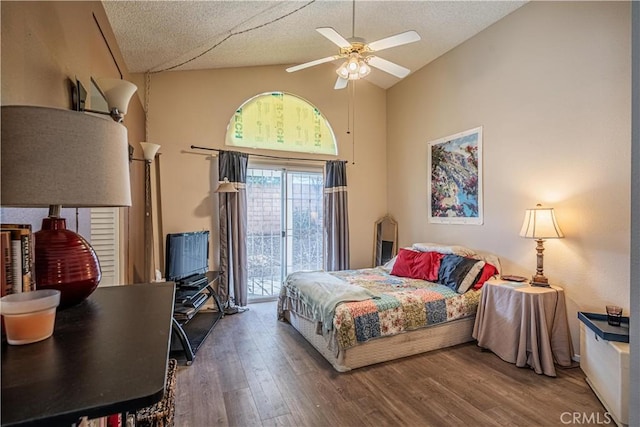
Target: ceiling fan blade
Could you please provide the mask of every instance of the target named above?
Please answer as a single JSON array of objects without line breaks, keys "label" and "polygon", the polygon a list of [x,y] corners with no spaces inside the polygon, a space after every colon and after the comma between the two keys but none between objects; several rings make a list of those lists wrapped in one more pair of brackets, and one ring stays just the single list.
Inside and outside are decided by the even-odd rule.
[{"label": "ceiling fan blade", "polygon": [[346,88],[348,83],[348,79],[345,79],[339,76],[338,77],[335,84],[334,89],[338,90]]},{"label": "ceiling fan blade", "polygon": [[285,70],[288,72],[293,72],[301,70],[310,67],[324,63],[332,61],[336,59],[340,58],[340,55],[333,55],[335,56],[331,56],[316,60],[305,63],[290,67]]},{"label": "ceiling fan blade", "polygon": [[367,45],[371,51],[378,51],[414,42],[421,40],[421,38],[417,32],[412,30],[405,32],[385,38],[372,42]]},{"label": "ceiling fan blade", "polygon": [[317,31],[338,46],[342,48],[350,48],[352,44],[348,41],[335,30],[330,27],[319,27],[321,28],[316,28],[316,32]]},{"label": "ceiling fan blade", "polygon": [[384,59],[374,56],[370,56],[367,61],[369,65],[379,69],[395,76],[399,78],[403,78],[407,76],[410,72],[410,70],[406,68]]}]

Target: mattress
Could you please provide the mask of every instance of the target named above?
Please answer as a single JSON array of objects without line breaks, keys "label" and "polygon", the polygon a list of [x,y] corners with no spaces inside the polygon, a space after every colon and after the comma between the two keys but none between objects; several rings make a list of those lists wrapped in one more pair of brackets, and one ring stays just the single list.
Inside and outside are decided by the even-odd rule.
[{"label": "mattress", "polygon": [[[367,289],[375,297],[364,300],[338,302],[331,318],[332,322],[322,323],[319,318],[328,318],[324,313],[320,317],[313,301],[297,286],[299,275],[295,282],[287,280],[281,291],[278,306],[279,318],[288,321],[340,372],[359,367],[472,341],[472,331],[480,293],[478,289],[459,294],[444,285],[425,281],[398,277],[381,268],[333,272],[329,273],[349,284]],[[330,287],[327,292],[332,298]],[[310,273],[309,277],[318,278]]]}]

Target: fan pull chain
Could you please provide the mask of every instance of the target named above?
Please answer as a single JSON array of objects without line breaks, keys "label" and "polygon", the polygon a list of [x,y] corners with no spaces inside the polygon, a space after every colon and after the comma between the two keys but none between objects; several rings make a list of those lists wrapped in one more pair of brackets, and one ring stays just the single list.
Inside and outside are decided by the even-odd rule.
[{"label": "fan pull chain", "polygon": [[355,104],[356,96],[356,81],[350,81],[352,89],[351,94],[351,99],[350,106],[352,110],[351,116],[352,124],[352,131],[351,135],[352,139],[352,164],[355,165],[355,112],[356,108]]},{"label": "fan pull chain", "polygon": [[349,135],[351,134],[351,129],[350,131],[351,123],[351,108],[352,96],[350,86],[352,85],[348,85],[347,88],[348,99],[347,106],[347,127],[346,134]]}]

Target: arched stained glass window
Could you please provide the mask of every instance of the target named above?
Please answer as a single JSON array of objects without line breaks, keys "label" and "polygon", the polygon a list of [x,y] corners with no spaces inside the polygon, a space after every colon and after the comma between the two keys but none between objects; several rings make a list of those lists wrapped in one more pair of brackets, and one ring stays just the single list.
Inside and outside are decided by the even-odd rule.
[{"label": "arched stained glass window", "polygon": [[337,155],[337,146],[334,134],[328,122],[319,110],[307,101],[295,95],[281,92],[272,92],[258,95],[248,100],[238,108],[228,124],[225,144],[230,146],[322,154]]}]

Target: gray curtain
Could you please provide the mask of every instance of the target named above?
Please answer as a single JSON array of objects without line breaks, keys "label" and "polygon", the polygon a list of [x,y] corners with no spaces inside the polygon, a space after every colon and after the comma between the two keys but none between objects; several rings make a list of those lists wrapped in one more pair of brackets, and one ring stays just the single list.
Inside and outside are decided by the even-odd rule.
[{"label": "gray curtain", "polygon": [[237,193],[219,193],[220,249],[222,280],[219,293],[223,303],[230,307],[235,305],[246,306],[247,302],[248,274],[246,241],[247,237],[247,205],[246,184],[248,157],[245,153],[222,151],[218,157],[219,182],[221,182],[226,178],[232,183],[238,191]]},{"label": "gray curtain", "polygon": [[347,187],[346,176],[346,161],[332,160],[326,162],[326,178],[324,192],[324,256],[325,270],[332,271],[349,269],[350,262],[349,255],[349,233]]}]

